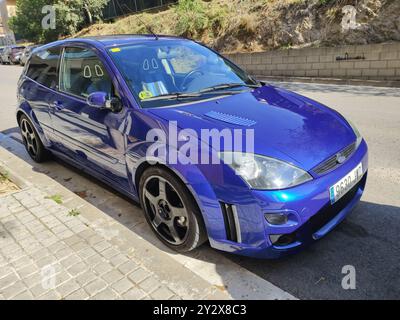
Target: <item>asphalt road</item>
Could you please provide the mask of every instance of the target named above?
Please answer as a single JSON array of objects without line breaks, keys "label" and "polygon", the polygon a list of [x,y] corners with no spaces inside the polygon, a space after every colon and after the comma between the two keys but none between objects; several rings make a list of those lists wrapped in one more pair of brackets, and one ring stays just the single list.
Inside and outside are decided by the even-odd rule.
[{"label": "asphalt road", "polygon": [[[225,253],[220,253],[261,277],[299,298],[306,299],[400,299],[400,293],[400,120],[400,90],[395,88],[382,88],[292,83],[279,83],[283,86],[319,101],[337,110],[356,124],[369,145],[370,163],[368,180],[366,190],[361,202],[348,219],[324,238],[299,254],[282,260],[266,261],[233,256]],[[0,132],[18,138],[14,113],[16,84],[22,68],[14,66],[0,66]],[[346,265],[353,265],[356,271],[356,290],[344,290],[341,285],[343,276],[341,268]],[[57,175],[80,176],[79,172],[64,164],[53,163],[47,166],[49,174],[53,174],[55,179]],[[99,196],[110,193],[107,187],[87,177],[75,184],[75,188],[85,188],[84,184],[96,184]],[[119,202],[124,202],[120,209],[126,208],[124,197],[114,194],[112,204],[115,208]],[[67,185],[68,179],[60,180]]]}]

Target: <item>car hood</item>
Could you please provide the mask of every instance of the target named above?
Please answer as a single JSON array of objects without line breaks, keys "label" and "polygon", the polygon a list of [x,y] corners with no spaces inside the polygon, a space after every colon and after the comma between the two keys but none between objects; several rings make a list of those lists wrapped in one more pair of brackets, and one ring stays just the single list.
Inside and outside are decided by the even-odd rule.
[{"label": "car hood", "polygon": [[264,86],[257,89],[242,93],[199,102],[184,104],[174,107],[157,108],[149,109],[150,112],[167,121],[177,121],[178,127],[182,129],[189,128],[195,130],[198,136],[201,137],[201,129],[254,129],[254,153],[277,158],[289,162],[306,170],[310,169],[347,146],[356,139],[354,132],[341,115],[331,109],[312,100],[292,92],[273,86]]}]

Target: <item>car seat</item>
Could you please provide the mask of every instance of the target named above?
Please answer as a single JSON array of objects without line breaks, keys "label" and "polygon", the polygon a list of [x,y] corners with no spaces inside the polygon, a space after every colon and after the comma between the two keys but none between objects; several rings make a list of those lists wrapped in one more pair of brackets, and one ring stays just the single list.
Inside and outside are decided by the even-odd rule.
[{"label": "car seat", "polygon": [[151,92],[152,96],[156,96],[173,92],[176,92],[176,87],[173,82],[170,75],[166,71],[163,65],[161,60],[157,57],[156,49],[151,49],[149,50],[144,50],[139,61],[142,61],[139,65],[139,72],[141,76],[141,87],[139,91],[143,90]]}]

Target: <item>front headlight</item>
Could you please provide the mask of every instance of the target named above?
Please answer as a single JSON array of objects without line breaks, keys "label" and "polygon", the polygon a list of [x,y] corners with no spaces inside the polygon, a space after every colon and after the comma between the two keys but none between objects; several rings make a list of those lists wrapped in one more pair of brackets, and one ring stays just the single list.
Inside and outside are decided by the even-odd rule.
[{"label": "front headlight", "polygon": [[360,144],[362,140],[362,137],[356,126],[349,120],[347,120],[347,121],[351,127],[353,131],[356,136],[356,150]]},{"label": "front headlight", "polygon": [[247,153],[233,152],[220,152],[218,154],[221,160],[235,170],[236,174],[242,177],[243,179],[251,188],[267,190],[282,189],[295,186],[310,180],[313,178],[305,171],[288,163],[272,158],[264,156]]}]

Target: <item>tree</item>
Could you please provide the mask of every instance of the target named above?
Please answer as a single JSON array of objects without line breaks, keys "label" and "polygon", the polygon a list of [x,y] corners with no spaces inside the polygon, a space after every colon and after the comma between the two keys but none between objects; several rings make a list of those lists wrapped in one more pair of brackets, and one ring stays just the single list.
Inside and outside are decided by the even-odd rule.
[{"label": "tree", "polygon": [[[35,42],[47,42],[55,40],[62,36],[66,36],[74,34],[81,28],[89,24],[93,23],[95,19],[100,19],[103,7],[107,4],[109,0],[16,0],[16,16],[11,18],[9,24],[11,29],[17,34],[23,38]],[[42,21],[46,14],[42,12],[42,8],[48,5],[54,6],[55,12],[55,28],[42,28]]]},{"label": "tree", "polygon": [[80,1],[78,2],[82,2],[82,8],[84,11],[86,15],[87,19],[87,23],[92,24],[95,19],[100,19],[102,15],[102,10],[110,0],[83,0],[85,1]]},{"label": "tree", "polygon": [[57,1],[39,0],[16,0],[16,15],[9,20],[9,26],[15,33],[24,38],[32,41],[39,42],[47,38],[53,38],[57,37],[56,30],[43,30],[42,25],[42,19],[46,15],[42,13],[42,8],[46,5],[53,5]]}]

